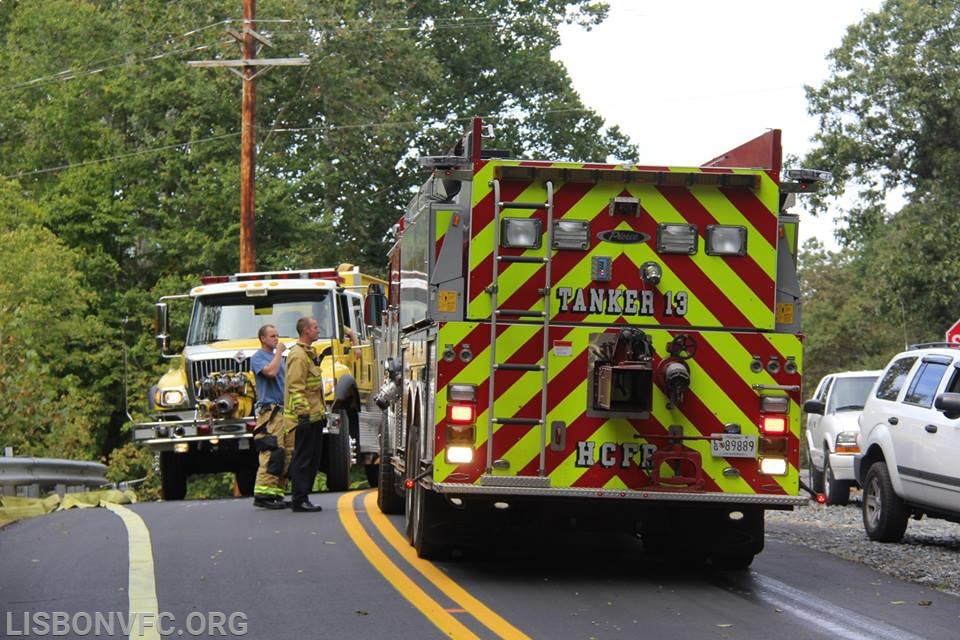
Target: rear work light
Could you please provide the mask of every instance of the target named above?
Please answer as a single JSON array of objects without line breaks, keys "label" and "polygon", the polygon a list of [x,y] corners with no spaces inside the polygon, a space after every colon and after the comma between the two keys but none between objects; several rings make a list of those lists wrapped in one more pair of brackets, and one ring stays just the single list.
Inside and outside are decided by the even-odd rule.
[{"label": "rear work light", "polygon": [[737,226],[710,225],[706,227],[705,249],[707,254],[717,256],[741,256],[746,255],[747,231],[745,227]]},{"label": "rear work light", "polygon": [[697,226],[689,224],[682,224],[664,223],[657,226],[657,252],[664,254],[677,254],[692,255],[697,252],[698,242]]},{"label": "rear work light", "polygon": [[539,219],[531,218],[503,218],[501,232],[502,230],[501,245],[506,248],[537,249],[541,247],[542,239],[541,223]]}]

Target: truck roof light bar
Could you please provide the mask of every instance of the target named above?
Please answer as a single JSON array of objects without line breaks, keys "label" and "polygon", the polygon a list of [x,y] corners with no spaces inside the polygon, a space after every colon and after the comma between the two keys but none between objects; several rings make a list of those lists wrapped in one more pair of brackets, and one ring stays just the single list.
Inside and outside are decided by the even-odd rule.
[{"label": "truck roof light bar", "polygon": [[314,270],[297,270],[273,272],[260,272],[240,273],[229,275],[223,275],[201,276],[201,284],[206,285],[234,282],[242,282],[272,280],[313,279],[326,279],[343,282],[336,269],[316,269]]},{"label": "truck roof light bar", "polygon": [[756,173],[739,174],[735,173],[705,172],[697,170],[683,171],[627,170],[619,167],[601,168],[565,168],[559,167],[523,165],[521,166],[496,166],[495,174],[499,179],[507,181],[511,180],[526,181],[539,180],[559,182],[582,183],[615,182],[623,184],[688,187],[693,186],[711,186],[727,188],[760,189],[760,176]]}]

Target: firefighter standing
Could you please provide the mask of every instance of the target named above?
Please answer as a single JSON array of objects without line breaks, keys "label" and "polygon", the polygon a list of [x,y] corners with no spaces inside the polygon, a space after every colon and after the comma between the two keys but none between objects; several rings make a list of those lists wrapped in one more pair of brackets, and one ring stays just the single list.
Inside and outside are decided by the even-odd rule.
[{"label": "firefighter standing", "polygon": [[284,467],[293,445],[286,442],[283,413],[284,389],[284,373],[282,355],[286,348],[280,340],[278,331],[274,325],[264,324],[257,333],[262,347],[251,358],[251,367],[255,375],[257,400],[256,405],[257,426],[254,437],[254,443],[258,452],[259,464],[254,487],[254,506],[272,509],[285,509],[284,492],[286,481]]},{"label": "firefighter standing", "polygon": [[285,379],[284,408],[284,421],[287,432],[294,432],[294,449],[290,472],[292,487],[292,509],[296,512],[321,512],[321,507],[310,502],[309,497],[319,466],[322,449],[323,431],[326,422],[320,359],[311,345],[319,336],[318,324],[314,318],[304,317],[297,321],[298,343],[288,352]]}]

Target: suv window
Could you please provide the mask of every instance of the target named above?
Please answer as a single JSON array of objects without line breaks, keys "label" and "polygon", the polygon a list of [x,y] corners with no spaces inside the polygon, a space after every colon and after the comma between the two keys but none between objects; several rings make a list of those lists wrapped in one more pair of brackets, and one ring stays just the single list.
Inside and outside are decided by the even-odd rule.
[{"label": "suv window", "polygon": [[935,393],[948,365],[940,362],[923,362],[911,384],[904,398],[904,402],[928,408],[932,406]]},{"label": "suv window", "polygon": [[834,392],[831,398],[831,406],[827,408],[827,412],[862,409],[876,378],[872,377],[841,377],[836,380]]},{"label": "suv window", "polygon": [[878,398],[892,401],[896,399],[904,383],[908,373],[917,359],[917,356],[909,356],[896,361],[890,365],[877,387],[876,396]]},{"label": "suv window", "polygon": [[829,378],[825,378],[815,397],[816,399],[820,400],[825,401],[831,387],[835,379],[836,378],[830,377]]},{"label": "suv window", "polygon": [[946,392],[955,393],[960,393],[960,371],[957,370],[958,366],[954,366],[955,371],[952,375],[952,379],[945,390]]}]

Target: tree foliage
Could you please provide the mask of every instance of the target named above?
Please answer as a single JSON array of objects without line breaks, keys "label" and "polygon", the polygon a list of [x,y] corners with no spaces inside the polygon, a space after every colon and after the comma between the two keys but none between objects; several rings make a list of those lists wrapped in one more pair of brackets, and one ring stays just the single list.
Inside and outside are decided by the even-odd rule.
[{"label": "tree foliage", "polygon": [[[955,46],[960,36],[960,8],[953,2],[918,2],[914,0],[887,0],[879,11],[867,15],[860,23],[850,26],[840,46],[830,53],[831,77],[818,88],[807,87],[810,113],[819,117],[820,127],[814,138],[817,146],[806,161],[833,172],[835,179],[830,194],[835,195],[850,187],[860,190],[858,201],[847,217],[851,230],[846,239],[854,243],[877,233],[885,217],[885,200],[891,193],[901,189],[918,200],[925,198],[932,185],[951,180],[960,168],[960,112],[957,108],[957,97],[960,93],[960,50]],[[821,209],[829,202],[820,198]]]},{"label": "tree foliage", "polygon": [[83,285],[83,276],[78,270],[79,256],[39,223],[42,212],[19,194],[16,184],[0,180],[0,254],[5,258],[0,264],[0,387],[4,401],[0,406],[0,442],[22,454],[35,455],[52,452],[57,456],[87,458],[96,452],[97,427],[102,409],[97,400],[107,379],[87,380],[88,372],[104,375],[109,356],[100,342],[103,327],[95,315],[97,297]]},{"label": "tree foliage", "polygon": [[[960,7],[954,2],[918,2],[914,0],[887,0],[880,9],[849,28],[841,44],[830,55],[832,74],[819,88],[808,88],[809,112],[819,117],[820,129],[815,136],[816,146],[804,163],[834,172],[833,186],[815,201],[819,212],[845,204],[840,216],[847,225],[839,239],[845,248],[839,256],[807,255],[807,280],[818,285],[807,309],[807,362],[841,352],[842,335],[851,336],[871,357],[865,360],[881,364],[906,343],[941,340],[944,332],[960,315],[960,286],[957,281],[960,212],[956,207],[960,188],[954,177],[960,169],[960,108]],[[899,209],[888,205],[899,197],[905,202]],[[851,352],[855,360],[864,360],[857,350]]]},{"label": "tree foliage", "polygon": [[[239,259],[239,157],[242,81],[222,68],[190,68],[188,60],[240,59],[239,47],[226,31],[242,29],[240,0],[173,3],[162,0],[47,0],[0,3],[0,72],[0,176],[17,182],[4,182],[2,239],[7,254],[0,293],[2,316],[3,393],[48,414],[44,421],[3,423],[3,438],[38,454],[52,438],[55,410],[71,417],[78,449],[108,451],[122,442],[128,395],[142,397],[160,367],[151,336],[151,304],[160,295],[181,292],[203,272],[235,272]],[[392,228],[415,185],[423,181],[415,157],[445,151],[476,114],[497,127],[498,145],[524,157],[542,156],[575,160],[636,159],[636,150],[624,136],[582,105],[563,66],[549,58],[563,21],[592,26],[605,17],[606,5],[585,0],[466,0],[462,2],[379,0],[279,0],[260,4],[256,29],[274,45],[260,49],[258,58],[309,57],[309,66],[272,68],[257,75],[256,237],[258,269],[299,268],[349,261],[374,271],[382,270]],[[124,454],[132,469],[143,461]]]}]

